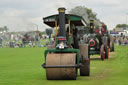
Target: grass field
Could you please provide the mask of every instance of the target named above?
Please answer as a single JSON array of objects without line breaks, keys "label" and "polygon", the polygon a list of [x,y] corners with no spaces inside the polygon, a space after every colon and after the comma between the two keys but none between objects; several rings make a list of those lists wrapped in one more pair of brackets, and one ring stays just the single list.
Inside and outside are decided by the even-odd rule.
[{"label": "grass field", "polygon": [[[45,49],[46,48],[0,48],[0,85],[128,85],[128,46],[116,46],[115,48],[115,52],[110,54],[110,59],[108,60],[103,61],[99,60],[91,60],[91,76],[89,77],[82,77],[78,75],[78,76],[77,80],[55,80],[49,81],[51,80],[46,80],[45,70],[41,67],[41,63],[42,64],[44,60],[43,53]],[[94,55],[93,57],[95,57]]]}]

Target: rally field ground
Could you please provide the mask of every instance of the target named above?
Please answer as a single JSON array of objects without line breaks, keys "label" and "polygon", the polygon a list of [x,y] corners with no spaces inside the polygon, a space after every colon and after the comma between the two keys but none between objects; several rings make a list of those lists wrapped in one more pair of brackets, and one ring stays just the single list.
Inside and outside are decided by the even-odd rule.
[{"label": "rally field ground", "polygon": [[[0,48],[0,85],[128,85],[128,46],[117,46],[116,44],[115,48],[115,52],[114,53],[110,53],[110,57],[108,60],[102,61],[97,59],[95,60],[91,60],[91,76],[89,77],[82,77],[78,75],[77,80],[46,80],[45,70],[41,67],[41,63],[42,64],[44,60],[43,53],[46,48]],[[91,57],[96,57],[94,56],[93,56]]]}]

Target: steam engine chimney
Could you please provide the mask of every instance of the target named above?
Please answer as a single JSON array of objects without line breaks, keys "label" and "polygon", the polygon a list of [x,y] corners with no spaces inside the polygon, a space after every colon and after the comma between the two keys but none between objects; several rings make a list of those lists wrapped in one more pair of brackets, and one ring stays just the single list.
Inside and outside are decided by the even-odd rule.
[{"label": "steam engine chimney", "polygon": [[58,37],[66,37],[65,30],[65,10],[67,9],[63,8],[58,8],[59,16],[59,28],[60,26]]}]

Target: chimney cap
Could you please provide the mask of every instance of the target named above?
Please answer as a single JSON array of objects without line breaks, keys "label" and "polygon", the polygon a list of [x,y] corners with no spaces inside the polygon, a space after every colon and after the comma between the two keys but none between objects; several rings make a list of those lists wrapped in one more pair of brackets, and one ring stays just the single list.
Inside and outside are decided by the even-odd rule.
[{"label": "chimney cap", "polygon": [[57,11],[61,12],[65,12],[66,9],[63,7],[61,7],[57,9],[59,10]]}]

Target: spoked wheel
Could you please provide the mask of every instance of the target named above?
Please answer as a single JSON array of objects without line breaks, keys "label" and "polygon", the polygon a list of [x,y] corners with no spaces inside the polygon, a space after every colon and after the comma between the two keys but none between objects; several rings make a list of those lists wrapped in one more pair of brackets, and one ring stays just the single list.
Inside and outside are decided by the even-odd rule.
[{"label": "spoked wheel", "polygon": [[108,46],[104,46],[105,52],[105,59],[108,59],[109,57],[109,47]]},{"label": "spoked wheel", "polygon": [[104,40],[103,41],[105,54],[105,59],[108,59],[109,57],[109,47],[108,42],[109,44],[108,39],[108,37],[104,36]]},{"label": "spoked wheel", "polygon": [[104,45],[102,45],[100,49],[101,60],[104,60],[105,58],[105,52]]},{"label": "spoked wheel", "polygon": [[[46,65],[49,66],[63,66],[76,65],[76,54],[74,53],[53,53],[51,54],[47,54],[46,59]],[[46,68],[46,76],[48,80],[75,80],[77,76],[77,71],[75,67],[70,68],[68,67],[64,68],[62,67],[60,68]]]}]

